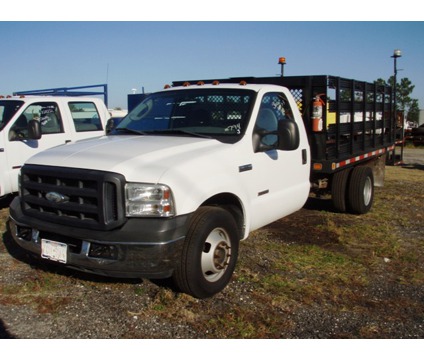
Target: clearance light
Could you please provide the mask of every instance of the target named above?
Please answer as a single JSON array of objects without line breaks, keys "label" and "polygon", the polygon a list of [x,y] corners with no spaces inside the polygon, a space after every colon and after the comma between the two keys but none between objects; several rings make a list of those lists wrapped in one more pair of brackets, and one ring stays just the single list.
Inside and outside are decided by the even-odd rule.
[{"label": "clearance light", "polygon": [[200,81],[196,83],[198,84],[196,85],[201,86],[205,84],[203,81]]},{"label": "clearance light", "polygon": [[317,171],[318,171],[322,170],[323,166],[321,163],[314,163],[313,165],[313,169]]},{"label": "clearance light", "polygon": [[242,86],[248,85],[247,84],[247,82],[243,80],[242,82],[241,80],[239,84]]},{"label": "clearance light", "polygon": [[183,86],[186,87],[190,86],[190,83],[189,82],[185,82],[184,81]]},{"label": "clearance light", "polygon": [[168,84],[167,83],[164,87],[164,89],[168,89],[172,87]]},{"label": "clearance light", "polygon": [[219,85],[219,81],[216,80],[212,82],[212,85]]}]

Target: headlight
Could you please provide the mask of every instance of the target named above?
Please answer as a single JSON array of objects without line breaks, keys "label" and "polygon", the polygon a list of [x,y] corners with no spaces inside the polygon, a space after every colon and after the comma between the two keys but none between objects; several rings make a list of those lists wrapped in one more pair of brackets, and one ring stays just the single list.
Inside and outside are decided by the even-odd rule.
[{"label": "headlight", "polygon": [[126,215],[130,217],[141,217],[145,216],[168,217],[175,215],[175,210],[174,203],[171,191],[169,187],[165,185],[161,185],[137,183],[126,183]]}]

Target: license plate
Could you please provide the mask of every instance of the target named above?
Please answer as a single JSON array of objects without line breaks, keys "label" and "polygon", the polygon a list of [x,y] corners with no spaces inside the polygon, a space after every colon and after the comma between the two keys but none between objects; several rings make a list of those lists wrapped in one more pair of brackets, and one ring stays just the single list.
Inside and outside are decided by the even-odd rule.
[{"label": "license plate", "polygon": [[44,239],[42,239],[41,246],[41,257],[47,259],[58,262],[65,263],[67,262],[67,244],[62,243]]}]

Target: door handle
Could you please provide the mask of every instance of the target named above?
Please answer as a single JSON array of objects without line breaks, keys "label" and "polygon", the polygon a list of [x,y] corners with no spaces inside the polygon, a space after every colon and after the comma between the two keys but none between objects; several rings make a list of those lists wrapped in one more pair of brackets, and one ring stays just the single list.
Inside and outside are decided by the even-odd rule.
[{"label": "door handle", "polygon": [[302,149],[302,163],[303,165],[307,164],[308,159],[307,158],[307,151],[306,149]]}]

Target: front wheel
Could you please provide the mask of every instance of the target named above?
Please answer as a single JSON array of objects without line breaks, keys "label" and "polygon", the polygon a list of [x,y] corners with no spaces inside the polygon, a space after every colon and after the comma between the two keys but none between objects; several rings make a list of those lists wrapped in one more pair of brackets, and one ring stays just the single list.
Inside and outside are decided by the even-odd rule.
[{"label": "front wheel", "polygon": [[230,280],[237,261],[239,240],[236,222],[231,214],[227,211],[221,208],[215,207],[202,207],[194,214],[189,226],[182,253],[181,259],[174,272],[173,278],[175,283],[180,290],[193,296],[199,298],[207,298],[219,292],[224,289]]}]

